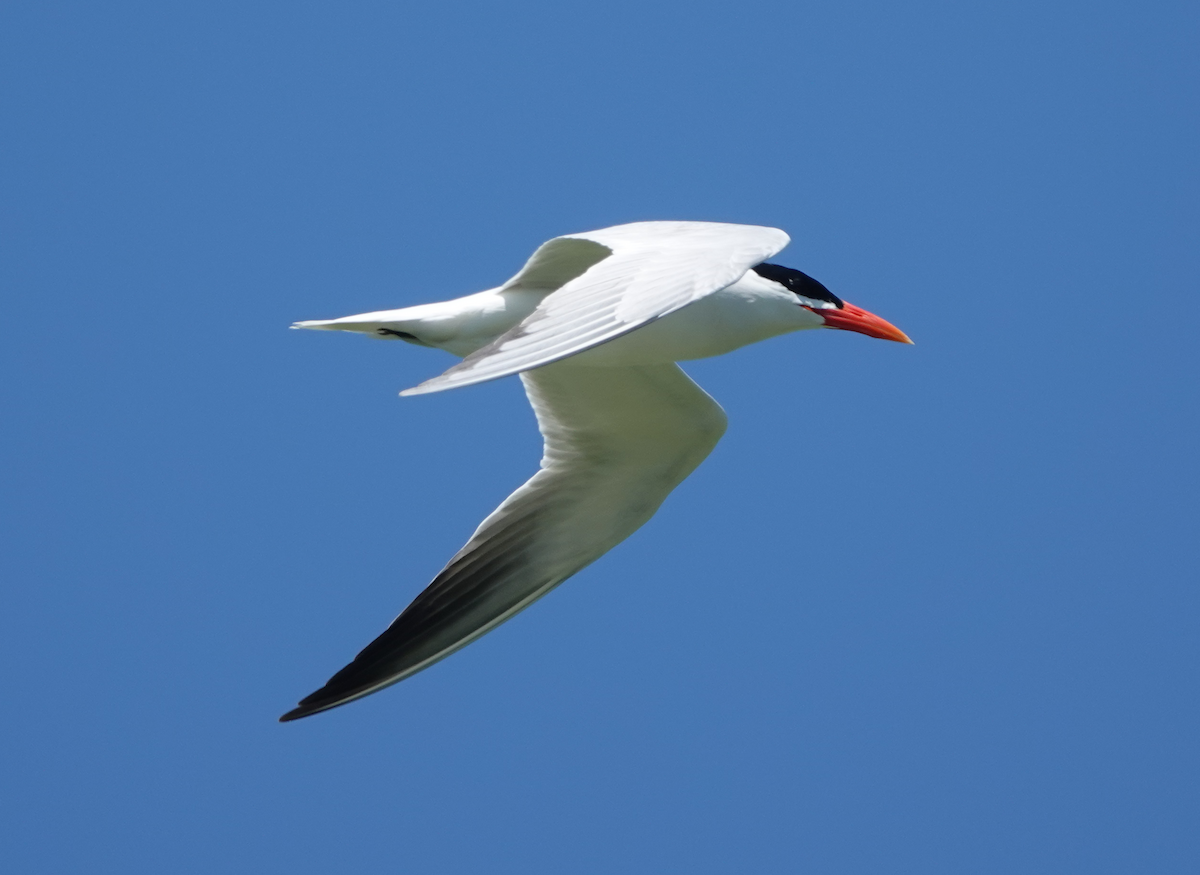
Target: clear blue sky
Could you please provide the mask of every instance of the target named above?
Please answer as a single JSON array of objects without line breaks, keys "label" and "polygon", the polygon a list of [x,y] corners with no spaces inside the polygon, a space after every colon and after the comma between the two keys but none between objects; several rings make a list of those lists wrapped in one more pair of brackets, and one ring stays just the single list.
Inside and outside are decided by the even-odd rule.
[{"label": "clear blue sky", "polygon": [[[11,873],[253,873],[1193,873],[1200,869],[1200,576],[1197,558],[1200,178],[1198,7],[1193,3],[549,2],[84,4],[11,0],[0,14],[0,286],[3,290],[0,564],[0,856]],[[292,725],[275,720],[386,626],[498,501],[532,472],[541,447],[516,380],[408,400],[395,394],[450,364],[436,351],[286,330],[289,323],[446,298],[498,284],[551,235],[659,217],[782,226],[794,241],[780,258],[909,332],[914,348],[831,331],[784,337],[688,369],[729,411],[732,427],[714,454],[639,534],[512,622],[427,672],[368,700]]]}]

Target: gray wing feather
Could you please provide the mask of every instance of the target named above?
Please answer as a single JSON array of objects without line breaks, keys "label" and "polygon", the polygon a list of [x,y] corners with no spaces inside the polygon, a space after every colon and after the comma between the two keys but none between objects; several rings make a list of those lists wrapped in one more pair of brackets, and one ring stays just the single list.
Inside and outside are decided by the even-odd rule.
[{"label": "gray wing feather", "polygon": [[[537,276],[535,264],[543,250],[548,265],[557,245],[585,240],[610,250],[612,254],[599,259],[550,294],[519,325],[440,375],[400,394],[423,394],[483,382],[538,367],[578,353],[629,332],[737,281],[748,269],[775,254],[788,243],[788,235],[777,229],[759,226],[693,222],[647,222],[619,226],[553,240],[542,246],[513,282],[519,281],[526,270]],[[593,249],[582,259],[577,255],[570,263],[576,268],[599,251]],[[565,276],[570,270],[546,270],[547,275]]]},{"label": "gray wing feather", "polygon": [[522,376],[546,444],[540,470],[486,518],[469,541],[391,626],[327,683],[281,719],[292,720],[344,704],[406,678],[458,650],[512,616],[621,542],[651,517],[668,494],[707,456],[726,428],[722,409],[674,364],[624,368],[547,367]]}]

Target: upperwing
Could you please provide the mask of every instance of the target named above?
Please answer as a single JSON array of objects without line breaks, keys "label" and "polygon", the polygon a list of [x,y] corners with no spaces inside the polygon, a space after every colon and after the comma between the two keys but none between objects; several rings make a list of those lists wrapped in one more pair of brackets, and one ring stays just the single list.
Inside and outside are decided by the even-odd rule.
[{"label": "upperwing", "polygon": [[551,283],[566,278],[562,285],[548,294],[530,315],[512,329],[440,375],[400,394],[423,394],[478,383],[547,365],[615,338],[681,308],[738,280],[748,269],[779,252],[790,240],[782,230],[760,226],[697,222],[641,222],[556,238],[543,245],[506,287],[554,288]]},{"label": "upperwing", "polygon": [[521,375],[545,442],[540,470],[487,517],[466,544],[418,597],[346,667],[280,719],[289,721],[344,704],[406,678],[458,650],[512,616],[624,540],[652,516],[669,493],[704,460],[724,432],[726,419],[720,407],[675,364],[619,368],[549,367]]}]

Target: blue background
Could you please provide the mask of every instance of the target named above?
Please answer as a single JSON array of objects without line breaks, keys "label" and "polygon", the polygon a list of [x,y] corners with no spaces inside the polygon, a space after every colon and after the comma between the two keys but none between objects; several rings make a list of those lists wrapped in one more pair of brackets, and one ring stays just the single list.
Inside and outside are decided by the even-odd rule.
[{"label": "blue background", "polygon": [[[0,15],[3,341],[0,848],[7,872],[820,873],[1194,873],[1200,866],[1197,441],[1200,13],[1194,3],[549,2],[81,4],[10,1]],[[451,364],[441,352],[286,329],[290,322],[449,298],[501,283],[549,236],[656,217],[780,225],[795,241],[779,258],[908,331],[915,348],[833,331],[788,336],[687,368],[730,412],[727,438],[641,532],[524,614],[430,671],[352,706],[284,727],[275,718],[352,657],[420,590],[490,509],[534,470],[541,446],[516,380],[402,401],[395,394]]]}]

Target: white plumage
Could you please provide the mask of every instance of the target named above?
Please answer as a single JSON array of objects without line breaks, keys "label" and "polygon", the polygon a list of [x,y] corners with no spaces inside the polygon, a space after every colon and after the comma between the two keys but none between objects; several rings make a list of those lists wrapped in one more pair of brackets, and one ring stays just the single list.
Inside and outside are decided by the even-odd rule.
[{"label": "white plumage", "polygon": [[694,222],[641,222],[556,238],[540,246],[517,275],[500,287],[451,301],[322,321],[298,322],[292,327],[352,331],[444,349],[465,359],[440,375],[400,394],[410,395],[441,391],[520,373],[545,443],[540,470],[484,520],[470,540],[390,627],[333,678],[281,719],[296,719],[359,698],[420,671],[498,625],[625,539],[652,516],[666,497],[710,452],[725,430],[725,413],[674,362],[717,355],[781,333],[829,325],[907,342],[898,329],[838,299],[802,272],[761,264],[789,243],[785,232],[768,227]]}]

